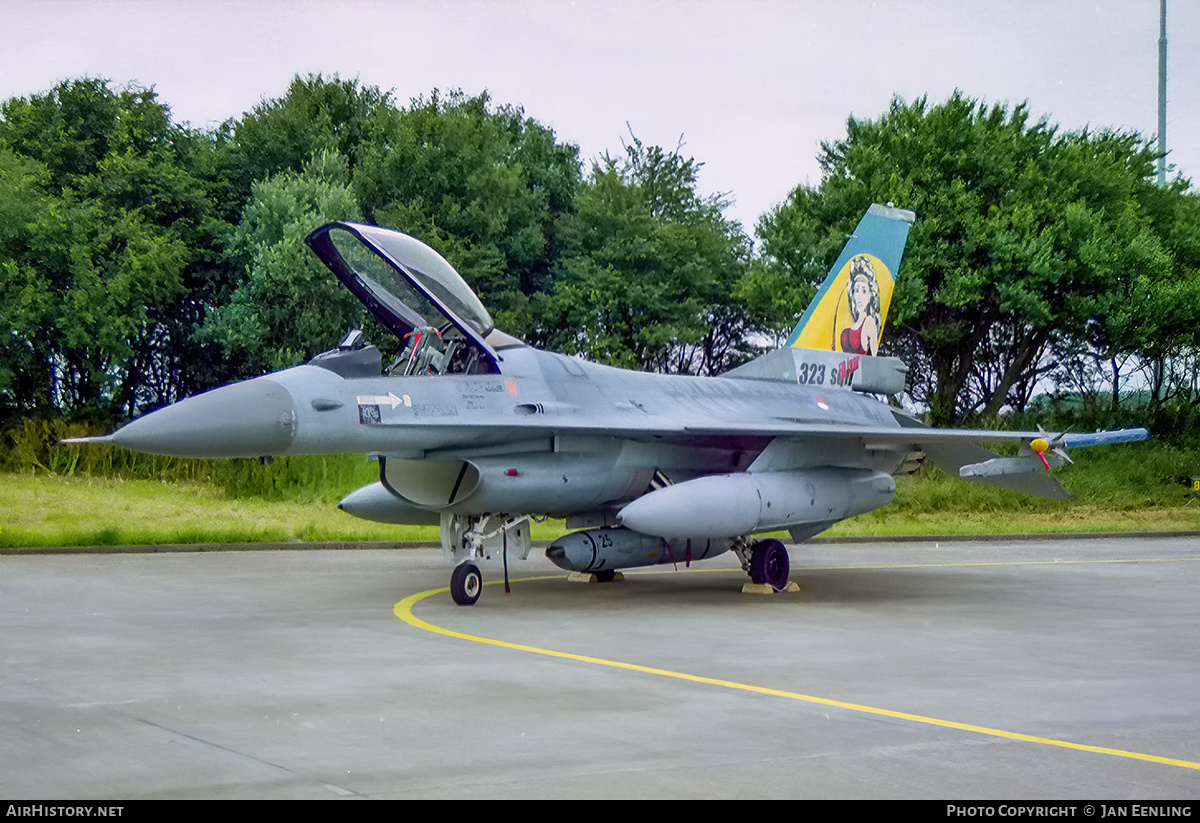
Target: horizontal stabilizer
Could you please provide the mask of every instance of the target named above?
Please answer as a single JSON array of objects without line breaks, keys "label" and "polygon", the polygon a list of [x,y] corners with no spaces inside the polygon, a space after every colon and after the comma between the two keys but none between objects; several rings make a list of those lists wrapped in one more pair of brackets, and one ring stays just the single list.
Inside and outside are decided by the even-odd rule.
[{"label": "horizontal stabilizer", "polygon": [[[1010,458],[997,457],[980,463],[969,464],[959,468],[959,477],[969,480],[976,478],[1022,474],[1036,471],[1044,468],[1036,457],[1029,456]],[[1051,456],[1061,461],[1056,454]]]},{"label": "horizontal stabilizer", "polygon": [[1035,457],[1028,455],[1016,458],[1002,458],[987,450],[964,440],[946,439],[930,439],[926,436],[934,431],[918,420],[893,408],[893,416],[900,425],[914,435],[914,444],[925,453],[928,460],[952,476],[957,476],[966,481],[1051,500],[1067,500],[1071,496],[1058,481],[1047,473],[1032,470]]},{"label": "horizontal stabilizer", "polygon": [[1024,472],[1026,473],[979,477],[965,477],[964,479],[977,484],[990,486],[1045,499],[1064,501],[1070,499],[1070,495],[1066,490],[1055,478],[1044,472]]},{"label": "horizontal stabilizer", "polygon": [[1044,471],[1038,471],[1042,466],[1039,460],[1032,456],[1013,458],[1002,458],[978,446],[960,441],[935,442],[923,442],[922,447],[930,461],[948,473],[969,482],[996,487],[1041,498],[1056,500],[1068,500],[1070,495],[1057,480]]},{"label": "horizontal stabilizer", "polygon": [[929,461],[948,473],[967,481],[1053,500],[1067,500],[1071,496],[1047,471],[1072,461],[1066,454],[1066,448],[1134,442],[1145,439],[1150,435],[1144,427],[1091,433],[1056,434],[1021,432],[957,432],[977,440],[994,440],[1005,439],[1023,441],[1022,451],[1019,457],[1000,457],[966,440],[953,437],[954,432],[931,429],[913,416],[892,408],[893,416],[903,429],[911,434],[914,448],[924,451]]}]

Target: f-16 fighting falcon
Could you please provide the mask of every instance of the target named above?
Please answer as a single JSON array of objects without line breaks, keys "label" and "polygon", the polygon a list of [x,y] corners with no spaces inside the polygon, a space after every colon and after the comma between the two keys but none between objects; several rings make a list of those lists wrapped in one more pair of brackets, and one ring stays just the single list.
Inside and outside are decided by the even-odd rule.
[{"label": "f-16 fighting falcon", "polygon": [[[379,460],[380,481],[348,495],[338,507],[357,517],[390,523],[439,524],[444,557],[454,565],[449,591],[458,604],[475,604],[483,583],[477,561],[501,553],[526,558],[531,550],[530,517],[563,517],[570,532],[553,542],[546,554],[560,568],[610,581],[619,569],[700,560],[733,550],[757,587],[778,592],[789,586],[790,558],[783,541],[753,535],[785,531],[798,543],[844,519],[887,505],[895,494],[894,478],[921,456],[965,480],[1057,500],[1069,495],[1048,472],[1068,461],[1066,448],[1145,438],[1145,429],[1089,434],[933,429],[875,397],[904,391],[906,367],[899,359],[879,356],[879,344],[913,212],[873,204],[859,224],[784,347],[716,377],[638,373],[539,350],[497,330],[482,303],[445,259],[412,236],[380,227],[337,222],[318,227],[306,240],[313,252],[382,324],[407,343],[401,355],[385,369],[380,351],[353,331],[337,348],[296,367],[215,389],[148,414],[105,437],[83,439],[161,455],[208,458],[367,453]],[[991,441],[1019,442],[1020,456],[1000,458],[976,444]]]}]

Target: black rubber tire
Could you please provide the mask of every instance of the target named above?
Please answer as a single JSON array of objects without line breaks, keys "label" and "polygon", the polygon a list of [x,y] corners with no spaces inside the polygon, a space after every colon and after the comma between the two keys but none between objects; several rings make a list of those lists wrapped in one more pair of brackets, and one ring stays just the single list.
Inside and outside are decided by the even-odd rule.
[{"label": "black rubber tire", "polygon": [[777,591],[782,590],[789,583],[790,569],[790,558],[784,544],[775,538],[756,542],[752,549],[750,574],[753,583],[770,585]]},{"label": "black rubber tire", "polygon": [[479,598],[483,584],[481,572],[475,564],[470,562],[464,562],[455,567],[451,577],[450,590],[453,600],[459,605],[473,605]]}]

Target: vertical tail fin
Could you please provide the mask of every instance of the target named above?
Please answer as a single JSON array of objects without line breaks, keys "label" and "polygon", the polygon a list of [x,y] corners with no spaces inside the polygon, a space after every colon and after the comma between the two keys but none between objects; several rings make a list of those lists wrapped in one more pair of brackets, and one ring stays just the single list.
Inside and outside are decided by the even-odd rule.
[{"label": "vertical tail fin", "polygon": [[787,345],[793,347],[873,355],[878,354],[880,337],[890,304],[895,279],[915,214],[911,211],[873,203],[865,214],[787,341]]}]

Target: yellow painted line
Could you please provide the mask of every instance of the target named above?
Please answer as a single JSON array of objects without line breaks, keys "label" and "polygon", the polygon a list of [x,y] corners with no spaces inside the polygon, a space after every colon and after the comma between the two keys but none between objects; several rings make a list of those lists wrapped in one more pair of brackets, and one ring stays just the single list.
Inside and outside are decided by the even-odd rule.
[{"label": "yellow painted line", "polygon": [[[417,603],[435,595],[448,592],[448,586],[414,594],[395,604],[394,613],[402,621],[416,628],[445,636],[518,651],[671,678],[679,680],[783,698],[857,712],[1013,740],[1200,770],[1200,763],[1117,749],[1086,745],[925,716],[747,684],[583,655],[562,652],[463,633],[435,625],[416,617],[412,610]],[[560,574],[517,579],[510,582],[528,582],[561,578]],[[932,564],[937,565],[1021,565],[1020,563],[1002,564],[969,563],[965,564]],[[902,568],[897,567],[844,567],[849,568]],[[1144,561],[1095,561],[1100,562],[1148,562]],[[727,569],[714,569],[710,571],[742,571]],[[912,565],[905,568],[919,568],[924,566]],[[498,580],[484,585],[498,585]],[[1057,561],[1034,561],[1039,564]]]}]

